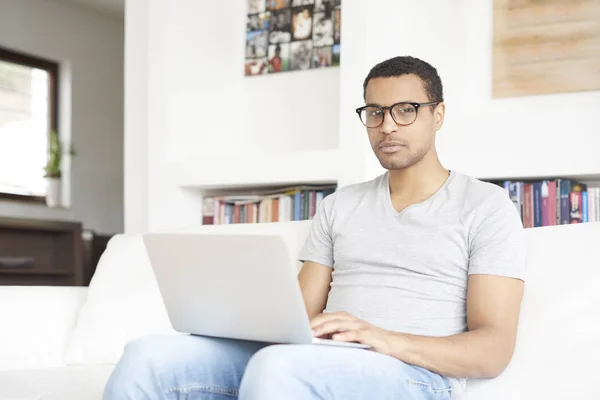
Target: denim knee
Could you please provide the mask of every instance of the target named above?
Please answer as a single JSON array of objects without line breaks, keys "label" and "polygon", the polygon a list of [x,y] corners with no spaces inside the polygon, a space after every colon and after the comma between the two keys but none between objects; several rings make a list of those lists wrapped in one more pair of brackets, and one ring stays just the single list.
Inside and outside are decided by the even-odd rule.
[{"label": "denim knee", "polygon": [[147,366],[151,369],[155,369],[165,362],[164,346],[165,342],[172,341],[173,337],[167,337],[159,335],[149,335],[134,340],[127,343],[122,356],[118,364],[130,364],[138,366]]},{"label": "denim knee", "polygon": [[164,351],[165,347],[164,345],[165,341],[172,340],[172,337],[165,337],[158,335],[150,335],[132,341],[126,344],[123,354],[116,366],[108,381],[104,391],[104,400],[121,399],[129,399],[138,398],[142,394],[155,392],[157,383],[154,378],[159,370],[164,366],[166,360]]},{"label": "denim knee", "polygon": [[[287,391],[296,390],[304,385],[308,378],[307,374],[311,371],[306,364],[300,362],[288,352],[288,346],[284,345],[273,345],[262,349],[255,354],[248,362],[242,381],[240,389],[240,400],[247,399],[271,399],[280,396],[284,396]],[[310,382],[314,384],[317,382]]]}]

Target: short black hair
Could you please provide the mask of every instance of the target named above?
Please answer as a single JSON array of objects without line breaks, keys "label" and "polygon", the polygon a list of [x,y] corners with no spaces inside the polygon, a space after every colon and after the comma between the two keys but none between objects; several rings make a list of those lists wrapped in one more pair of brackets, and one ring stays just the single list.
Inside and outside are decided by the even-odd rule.
[{"label": "short black hair", "polygon": [[395,77],[410,74],[415,74],[420,78],[423,84],[430,101],[443,102],[443,88],[441,80],[435,68],[427,62],[411,56],[398,56],[384,61],[376,65],[371,69],[364,82],[363,87],[363,97],[366,98],[366,91],[369,81],[374,78],[381,77]]}]

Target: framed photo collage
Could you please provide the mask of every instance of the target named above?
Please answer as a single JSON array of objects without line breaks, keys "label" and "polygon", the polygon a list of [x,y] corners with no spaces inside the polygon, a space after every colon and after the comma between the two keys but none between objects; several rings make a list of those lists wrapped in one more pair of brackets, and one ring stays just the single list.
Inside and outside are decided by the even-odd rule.
[{"label": "framed photo collage", "polygon": [[245,67],[245,75],[250,76],[326,67],[339,66],[340,58],[341,10],[341,0],[247,0],[247,17]]}]

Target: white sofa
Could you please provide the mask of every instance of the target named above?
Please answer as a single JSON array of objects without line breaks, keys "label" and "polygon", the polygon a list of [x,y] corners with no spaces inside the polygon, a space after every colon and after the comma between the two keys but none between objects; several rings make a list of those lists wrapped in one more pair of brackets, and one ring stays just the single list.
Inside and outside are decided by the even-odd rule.
[{"label": "white sofa", "polygon": [[[63,287],[0,287],[0,399],[87,400],[100,399],[103,387],[126,342],[147,333],[162,333],[173,334],[139,235],[119,235],[112,239],[100,262],[89,288]],[[598,248],[600,244],[600,222],[574,225],[529,229],[527,236],[529,243],[528,279],[514,358],[505,372],[494,380],[471,380],[468,384],[468,400],[573,399],[600,399],[596,381],[600,368],[600,267]],[[248,232],[279,232],[287,239],[290,249],[290,257],[295,257],[306,235],[310,222],[292,222],[280,224],[239,225],[195,228],[188,231]]]}]

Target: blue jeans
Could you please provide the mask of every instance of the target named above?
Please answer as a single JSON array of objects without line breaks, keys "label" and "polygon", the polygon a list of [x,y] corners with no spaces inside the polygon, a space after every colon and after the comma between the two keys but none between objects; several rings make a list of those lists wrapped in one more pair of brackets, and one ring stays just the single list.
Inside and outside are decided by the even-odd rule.
[{"label": "blue jeans", "polygon": [[104,400],[145,399],[170,399],[234,400],[237,396],[240,400],[258,399],[262,400],[281,399],[339,399],[450,400],[451,390],[448,380],[424,369],[406,364],[396,359],[370,350],[314,345],[268,345],[263,343],[183,335],[146,336],[128,344],[121,359],[110,377],[105,389]]}]

